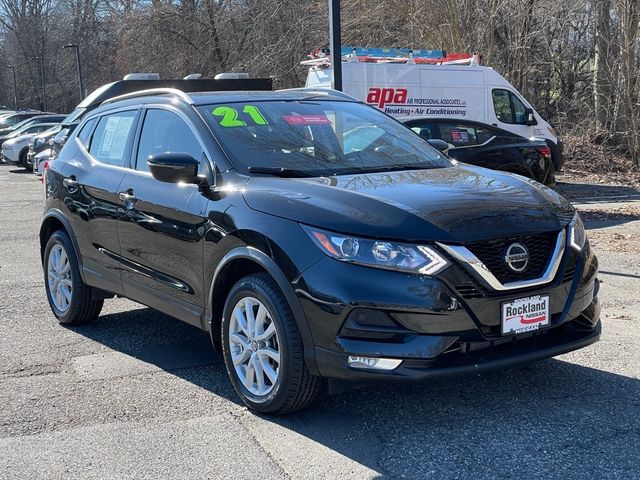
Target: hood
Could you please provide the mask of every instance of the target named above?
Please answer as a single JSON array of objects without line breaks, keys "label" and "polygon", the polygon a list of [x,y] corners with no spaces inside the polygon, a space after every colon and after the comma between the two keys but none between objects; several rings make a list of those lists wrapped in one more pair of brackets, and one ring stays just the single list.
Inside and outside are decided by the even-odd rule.
[{"label": "hood", "polygon": [[[10,148],[14,146],[17,141],[19,137],[13,137],[15,138],[8,139],[2,143],[3,146],[7,148]],[[1,141],[3,139],[1,138],[0,138]]]},{"label": "hood", "polygon": [[29,141],[33,135],[34,134],[28,134],[26,135],[22,135],[11,138],[4,141],[2,145],[9,148]]},{"label": "hood", "polygon": [[50,157],[52,153],[51,150],[52,149],[47,149],[40,152],[33,157],[36,159],[40,159],[48,157]]},{"label": "hood", "polygon": [[32,133],[29,134],[24,134],[14,138],[11,140],[10,141],[17,143],[25,142],[30,140],[36,135]]},{"label": "hood", "polygon": [[449,168],[300,179],[265,177],[250,177],[243,196],[251,209],[334,231],[368,237],[415,241],[463,242],[549,231],[559,230],[569,222],[573,215],[573,208],[566,200],[549,188],[523,177],[466,165],[459,165]]}]

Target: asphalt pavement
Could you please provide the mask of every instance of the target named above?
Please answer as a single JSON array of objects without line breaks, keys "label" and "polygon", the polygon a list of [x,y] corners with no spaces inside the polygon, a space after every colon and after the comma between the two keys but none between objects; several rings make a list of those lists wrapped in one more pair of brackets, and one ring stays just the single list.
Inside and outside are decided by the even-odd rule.
[{"label": "asphalt pavement", "polygon": [[236,399],[219,355],[212,350],[206,333],[124,298],[106,301],[101,317],[93,325],[71,328],[60,326],[50,312],[44,293],[37,235],[42,213],[42,188],[37,178],[14,167],[0,164],[0,479],[135,479],[262,478],[327,479],[358,478],[546,478],[640,478],[640,249],[618,248],[618,244],[640,236],[640,219],[630,214],[587,223],[593,237],[612,240],[596,242],[602,272],[603,340],[582,350],[521,368],[475,377],[410,385],[374,386],[325,397],[308,410],[279,419],[252,414]]}]

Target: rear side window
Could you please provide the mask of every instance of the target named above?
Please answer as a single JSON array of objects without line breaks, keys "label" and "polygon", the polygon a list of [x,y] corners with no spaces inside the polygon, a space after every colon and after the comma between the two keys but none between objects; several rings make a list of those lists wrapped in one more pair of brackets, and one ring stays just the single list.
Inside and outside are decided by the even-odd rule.
[{"label": "rear side window", "polygon": [[478,143],[476,136],[476,132],[474,127],[461,124],[440,124],[440,138],[445,141],[456,146],[462,146],[477,145]]},{"label": "rear side window", "polygon": [[438,139],[440,138],[438,130],[438,126],[434,124],[423,124],[419,125],[415,125],[411,127],[412,130],[425,140]]},{"label": "rear side window", "polygon": [[146,113],[141,134],[137,155],[136,170],[143,171],[149,171],[146,161],[151,155],[168,152],[175,153],[185,153],[200,161],[203,151],[195,135],[187,123],[178,115],[170,111],[159,109],[150,109]]},{"label": "rear side window", "polygon": [[526,124],[526,112],[527,108],[525,104],[521,101],[519,97],[512,92],[504,89],[494,89],[492,92],[492,96],[494,109],[497,119],[501,122],[509,124]]},{"label": "rear side window", "polygon": [[79,141],[84,147],[88,149],[92,132],[94,127],[96,123],[96,119],[94,118],[89,120],[88,120],[78,134],[77,137]]},{"label": "rear side window", "polygon": [[89,151],[94,158],[102,163],[117,166],[124,166],[125,162],[125,150],[133,129],[136,111],[124,111],[103,116],[99,120],[92,138]]},{"label": "rear side window", "polygon": [[439,138],[447,142],[456,146],[464,146],[479,145],[484,143],[491,139],[494,135],[494,133],[488,129],[479,126],[460,123],[455,124],[440,124],[440,134]]}]

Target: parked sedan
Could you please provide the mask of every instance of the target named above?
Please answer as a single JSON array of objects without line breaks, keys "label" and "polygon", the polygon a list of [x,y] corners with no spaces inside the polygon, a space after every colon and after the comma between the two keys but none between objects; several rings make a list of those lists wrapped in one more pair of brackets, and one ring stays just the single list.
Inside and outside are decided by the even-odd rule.
[{"label": "parked sedan", "polygon": [[2,147],[2,157],[6,163],[18,165],[28,168],[27,155],[29,145],[34,135],[48,129],[56,126],[58,124],[52,123],[42,123],[30,126],[23,130],[22,133],[3,142]]},{"label": "parked sedan", "polygon": [[27,119],[43,114],[43,112],[37,111],[28,110],[24,111],[11,112],[5,115],[0,118],[0,129],[16,126],[15,125]]},{"label": "parked sedan", "polygon": [[0,128],[0,136],[4,136],[9,134],[24,127],[41,123],[58,123],[65,119],[65,115],[49,114],[44,114],[42,115],[38,115],[25,119],[18,123],[10,127]]},{"label": "parked sedan", "polygon": [[555,185],[555,168],[551,160],[552,152],[543,139],[531,138],[525,138],[493,126],[473,121],[454,119],[443,119],[422,118],[406,120],[404,123],[426,140],[438,139],[450,144],[446,152],[449,156],[459,161],[484,167],[519,174],[550,186]]}]

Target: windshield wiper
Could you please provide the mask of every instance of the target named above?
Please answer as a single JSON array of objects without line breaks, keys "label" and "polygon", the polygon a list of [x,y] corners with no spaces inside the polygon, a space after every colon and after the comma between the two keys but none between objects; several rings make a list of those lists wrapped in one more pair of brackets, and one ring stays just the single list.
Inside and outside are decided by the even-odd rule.
[{"label": "windshield wiper", "polygon": [[309,172],[281,167],[255,166],[249,166],[248,169],[250,173],[254,173],[271,175],[286,178],[299,178],[310,177],[314,176]]},{"label": "windshield wiper", "polygon": [[396,165],[375,167],[356,169],[355,168],[354,173],[374,173],[387,172],[409,170],[425,170],[429,169],[440,168],[438,166],[418,164],[408,164],[404,165]]}]

